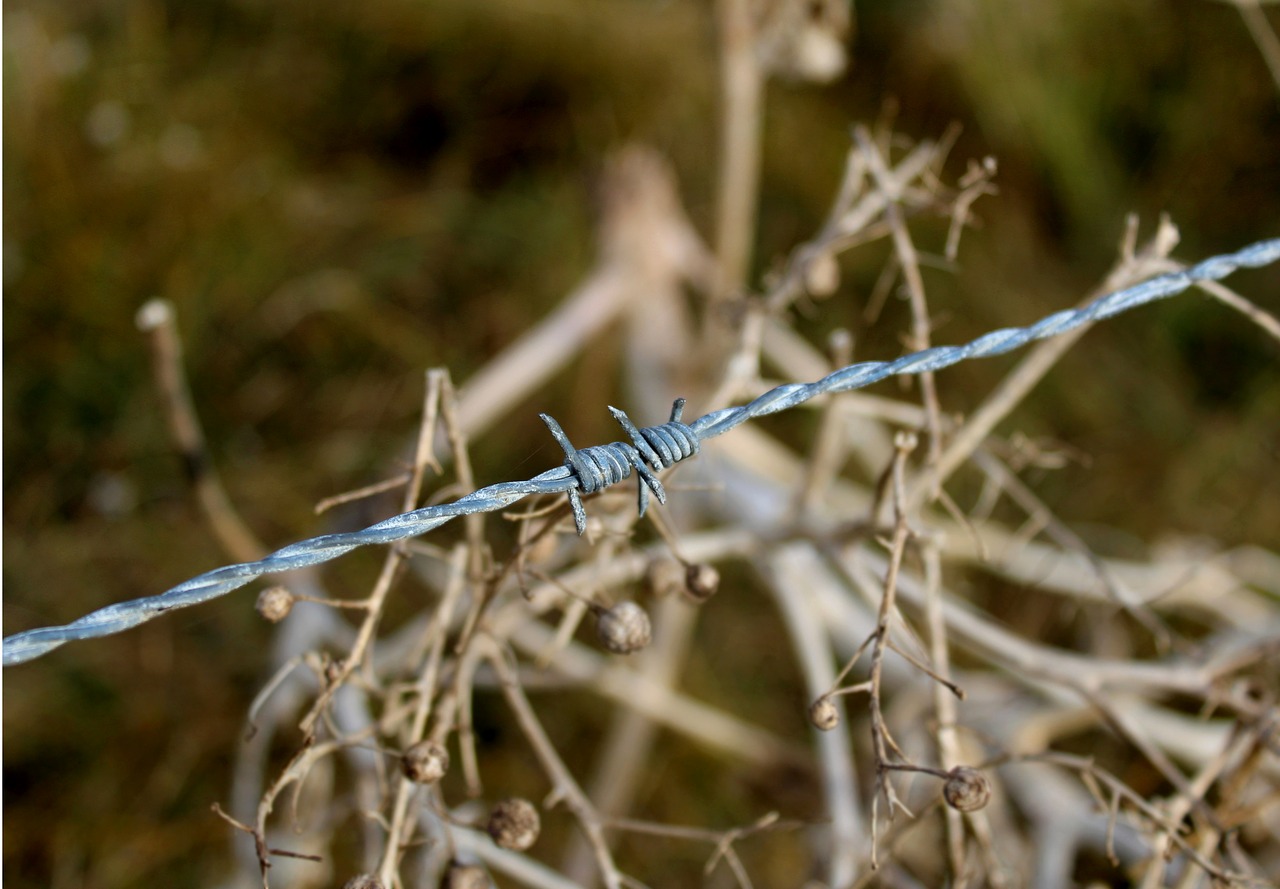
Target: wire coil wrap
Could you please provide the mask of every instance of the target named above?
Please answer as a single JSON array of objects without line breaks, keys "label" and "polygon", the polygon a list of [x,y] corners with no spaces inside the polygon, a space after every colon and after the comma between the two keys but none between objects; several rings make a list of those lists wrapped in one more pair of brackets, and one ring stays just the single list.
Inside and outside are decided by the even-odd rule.
[{"label": "wire coil wrap", "polygon": [[698,453],[700,444],[696,431],[681,421],[685,400],[679,397],[673,404],[669,422],[658,426],[638,428],[623,411],[610,406],[609,410],[631,439],[631,443],[617,442],[578,450],[574,447],[556,420],[545,413],[539,415],[566,454],[566,464],[578,482],[577,488],[570,488],[568,492],[578,535],[585,534],[586,516],[580,495],[595,493],[630,477],[633,467],[638,475],[638,512],[643,517],[648,507],[648,495],[651,490],[660,503],[666,503],[665,490],[655,473]]}]

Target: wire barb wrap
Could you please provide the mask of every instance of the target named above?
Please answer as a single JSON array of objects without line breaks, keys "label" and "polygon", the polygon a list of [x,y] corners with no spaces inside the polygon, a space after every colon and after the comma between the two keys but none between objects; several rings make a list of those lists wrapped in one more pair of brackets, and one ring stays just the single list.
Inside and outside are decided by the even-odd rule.
[{"label": "wire barb wrap", "polygon": [[1079,308],[1054,313],[1029,326],[992,331],[964,345],[934,347],[886,362],[864,362],[842,368],[811,384],[783,384],[743,406],[714,411],[687,425],[681,421],[683,398],[676,401],[667,424],[639,429],[620,410],[609,408],[631,440],[576,450],[556,421],[544,413],[541,417],[566,454],[566,463],[528,480],[494,484],[454,501],[394,516],[361,531],[325,535],[289,545],[257,561],[228,566],[197,576],[161,594],[110,605],[66,625],[19,632],[3,640],[3,666],[30,661],[70,641],[90,639],[122,632],[167,612],[223,596],[257,578],[329,561],[359,546],[389,543],[421,535],[461,515],[501,510],[530,495],[568,494],[579,534],[584,533],[586,518],[580,495],[594,493],[630,477],[633,467],[639,476],[639,511],[645,512],[650,491],[664,504],[666,494],[655,473],[697,454],[701,442],[727,432],[749,420],[791,408],[820,395],[861,388],[894,375],[935,371],[967,360],[1001,354],[1185,291],[1196,283],[1219,280],[1241,268],[1259,268],[1280,260],[1280,238],[1257,242],[1234,253],[1212,257],[1188,269],[1164,274],[1103,296]]},{"label": "wire barb wrap", "polygon": [[545,413],[539,415],[566,454],[566,464],[578,482],[577,488],[568,491],[577,533],[581,536],[586,532],[586,516],[580,495],[595,493],[629,478],[634,467],[638,475],[638,512],[643,517],[648,507],[648,495],[651,490],[660,503],[666,503],[665,489],[655,474],[699,452],[699,441],[696,433],[680,420],[686,399],[680,398],[674,402],[669,421],[659,426],[637,428],[625,412],[611,406],[609,410],[631,439],[630,443],[618,442],[577,450],[556,420]]}]

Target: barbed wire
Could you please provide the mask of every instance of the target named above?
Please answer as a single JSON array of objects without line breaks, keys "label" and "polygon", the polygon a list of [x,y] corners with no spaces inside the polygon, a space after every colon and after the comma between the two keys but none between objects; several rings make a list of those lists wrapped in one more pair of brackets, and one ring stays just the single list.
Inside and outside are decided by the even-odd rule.
[{"label": "barbed wire", "polygon": [[639,511],[644,514],[649,490],[665,504],[665,492],[655,473],[697,454],[700,442],[724,434],[749,420],[790,409],[820,395],[859,389],[891,376],[936,371],[967,360],[1000,354],[1180,293],[1199,282],[1217,281],[1242,268],[1258,268],[1280,260],[1280,238],[1258,242],[1234,253],[1215,256],[1185,270],[1164,274],[1100,297],[1079,308],[1057,312],[1027,327],[994,330],[964,345],[932,347],[891,361],[862,362],[844,367],[811,384],[782,384],[742,406],[711,412],[686,425],[681,421],[683,398],[676,401],[668,423],[638,429],[621,410],[609,408],[631,440],[576,450],[553,418],[540,415],[567,456],[564,464],[527,480],[489,485],[451,503],[430,506],[395,516],[359,531],[324,535],[289,545],[256,561],[230,565],[197,576],[158,595],[118,603],[93,612],[65,626],[40,628],[17,633],[3,640],[3,666],[9,666],[35,659],[66,643],[121,633],[170,611],[195,605],[230,593],[257,578],[328,562],[360,546],[390,543],[422,535],[459,516],[501,510],[531,495],[568,494],[579,534],[584,533],[586,517],[580,496],[602,490],[630,477],[633,468],[639,476]]}]

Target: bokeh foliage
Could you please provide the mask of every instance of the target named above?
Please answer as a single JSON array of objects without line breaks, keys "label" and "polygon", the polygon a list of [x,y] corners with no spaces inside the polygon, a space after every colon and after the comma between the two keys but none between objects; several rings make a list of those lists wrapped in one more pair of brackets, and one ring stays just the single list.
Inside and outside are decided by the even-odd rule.
[{"label": "bokeh foliage", "polygon": [[[447,365],[459,382],[550,309],[592,263],[593,182],[605,155],[627,139],[652,143],[674,160],[691,216],[709,237],[716,159],[715,35],[708,3],[366,0],[358,4],[229,0],[96,2],[24,0],[4,6],[4,629],[66,621],[107,602],[154,593],[224,560],[194,510],[169,443],[133,313],[146,298],[163,295],[177,306],[196,400],[231,494],[262,538],[280,544],[325,529],[309,512],[316,499],[393,473],[417,417],[424,367]],[[981,204],[982,229],[968,235],[958,270],[929,280],[942,342],[1025,321],[1078,299],[1105,274],[1127,212],[1173,214],[1189,260],[1275,234],[1280,212],[1280,104],[1244,28],[1230,7],[1208,2],[927,2],[860,3],[851,72],[825,89],[780,84],[770,91],[757,269],[763,271],[818,225],[838,177],[850,122],[895,114],[899,131],[934,138],[953,120],[965,125],[952,161],[996,155],[1002,194]],[[249,612],[247,594],[110,640],[69,647],[40,663],[5,673],[5,879],[11,886],[209,886],[227,865],[225,830],[207,811],[224,794],[245,705],[260,683],[268,630]],[[1280,546],[1280,374],[1275,345],[1227,310],[1190,295],[1095,330],[1016,418],[1030,433],[1062,439],[1093,461],[1042,480],[1041,491],[1068,521],[1119,527],[1149,543],[1166,531]],[[477,452],[482,482],[525,476],[557,460],[533,414],[562,407],[572,384],[564,380]],[[873,245],[847,260],[844,291],[800,323],[812,333],[861,324],[859,307],[887,254]],[[1000,366],[949,370],[939,383],[948,408],[970,408],[998,377]],[[1276,312],[1280,273],[1241,273],[1232,282]],[[331,572],[336,590],[357,593],[367,574],[344,565]],[[861,357],[881,357],[895,342],[870,336]],[[940,250],[943,230],[924,230],[924,249]],[[734,676],[730,652],[704,666]]]}]

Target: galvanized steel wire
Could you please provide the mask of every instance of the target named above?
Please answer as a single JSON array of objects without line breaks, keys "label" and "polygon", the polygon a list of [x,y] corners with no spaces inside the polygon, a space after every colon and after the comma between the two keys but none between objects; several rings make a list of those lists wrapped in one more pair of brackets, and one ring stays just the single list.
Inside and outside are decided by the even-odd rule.
[{"label": "galvanized steel wire", "polygon": [[637,429],[621,410],[610,409],[631,440],[575,450],[554,419],[541,415],[567,456],[564,464],[525,481],[505,482],[482,488],[454,502],[431,506],[395,516],[359,531],[324,535],[289,545],[256,561],[226,566],[200,575],[157,595],[118,603],[93,612],[65,626],[41,628],[17,633],[3,640],[4,667],[35,659],[67,642],[117,634],[168,612],[218,598],[260,577],[315,565],[338,557],[360,546],[391,543],[427,533],[458,516],[500,510],[532,495],[568,494],[579,534],[586,528],[581,496],[602,490],[629,477],[634,467],[639,477],[639,509],[644,512],[649,490],[663,503],[666,495],[655,473],[697,454],[701,442],[723,434],[749,420],[790,409],[820,395],[859,389],[891,376],[936,371],[967,360],[1000,354],[1180,293],[1199,282],[1217,281],[1242,268],[1258,268],[1280,260],[1280,239],[1270,239],[1100,297],[1079,308],[1057,312],[1028,327],[994,330],[964,345],[933,347],[890,361],[861,362],[840,369],[813,383],[780,385],[743,406],[714,411],[686,425],[680,418],[684,400],[678,400],[667,424]]}]

